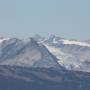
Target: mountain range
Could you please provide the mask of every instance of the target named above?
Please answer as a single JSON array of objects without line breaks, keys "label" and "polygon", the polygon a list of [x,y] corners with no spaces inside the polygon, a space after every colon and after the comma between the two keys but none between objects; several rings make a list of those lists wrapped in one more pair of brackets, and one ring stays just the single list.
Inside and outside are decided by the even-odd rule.
[{"label": "mountain range", "polygon": [[[12,38],[8,38],[0,37],[0,86],[1,90],[37,90],[37,88],[40,90],[44,89],[47,90],[45,89],[51,90],[49,89],[56,90],[90,90],[90,45],[89,40],[83,41],[81,41],[73,39],[69,40],[64,38],[53,35],[51,35],[48,37],[42,37],[38,35],[34,36],[36,37],[31,37],[27,39]],[[4,86],[5,84],[5,88]]]}]

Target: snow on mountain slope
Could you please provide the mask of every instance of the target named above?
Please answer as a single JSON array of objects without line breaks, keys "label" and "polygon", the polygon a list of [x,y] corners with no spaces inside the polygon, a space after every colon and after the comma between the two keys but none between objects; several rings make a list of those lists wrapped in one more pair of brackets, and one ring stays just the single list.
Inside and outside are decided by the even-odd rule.
[{"label": "snow on mountain slope", "polygon": [[59,37],[56,36],[51,34],[48,38],[44,38],[43,41],[50,44],[50,43],[55,44],[60,44],[71,45],[75,45],[87,47],[90,47],[90,44],[86,42],[74,40],[70,40]]},{"label": "snow on mountain slope", "polygon": [[81,71],[85,71],[90,72],[90,63],[87,64],[86,62],[90,62],[90,44],[89,44],[85,42],[74,40],[70,40],[64,39],[60,37],[54,36],[51,35],[49,38],[47,38],[41,42],[42,44],[46,46],[51,53],[58,59],[58,63],[69,70],[74,70],[78,71],[77,70]]},{"label": "snow on mountain slope", "polygon": [[11,39],[3,43],[2,44],[0,48],[1,49],[0,52],[1,50],[0,59],[0,65],[7,65],[14,66],[12,65],[16,66],[29,67],[43,67],[48,68],[52,67],[59,68],[60,65],[57,63],[57,59],[45,48],[46,47],[42,45],[37,43],[36,41],[32,39],[32,38],[25,41],[26,40],[21,40],[17,39],[13,38],[15,39]]},{"label": "snow on mountain slope", "polygon": [[77,41],[65,40],[59,40],[64,42],[62,43],[65,44],[70,44],[83,46],[90,47],[90,44],[83,42]]},{"label": "snow on mountain slope", "polygon": [[0,43],[3,43],[1,42],[11,39],[9,38],[0,38]]},{"label": "snow on mountain slope", "polygon": [[6,39],[2,38],[0,39],[2,40],[0,44],[0,65],[14,65],[26,67],[48,67],[46,68],[54,67],[58,67],[62,66],[69,70],[89,71],[90,73],[90,63],[87,62],[90,62],[90,47],[89,43],[79,41],[75,40],[69,40],[59,37],[52,35],[48,38],[42,37],[37,35],[36,37],[32,38],[25,39],[23,40],[15,38],[10,38]]},{"label": "snow on mountain slope", "polygon": [[57,48],[53,46],[45,45],[52,54],[55,55],[58,60],[58,63],[64,67],[69,70],[73,70],[71,69],[75,70],[80,69],[82,65],[82,61],[81,61],[77,59],[72,55],[64,52],[59,48]]}]

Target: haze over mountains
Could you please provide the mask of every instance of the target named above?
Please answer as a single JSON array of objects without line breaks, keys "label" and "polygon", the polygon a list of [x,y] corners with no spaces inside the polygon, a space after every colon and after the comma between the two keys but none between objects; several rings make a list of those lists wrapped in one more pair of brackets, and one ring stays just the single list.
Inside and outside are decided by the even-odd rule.
[{"label": "haze over mountains", "polygon": [[38,67],[45,67],[47,68],[52,67],[56,67],[61,66],[69,70],[73,70],[77,71],[77,70],[81,71],[90,72],[90,45],[89,43],[76,40],[68,40],[60,37],[54,36],[56,35],[51,35],[47,38],[42,37],[38,35],[37,36],[30,38],[26,39],[10,38],[0,38],[0,65],[8,65],[13,66],[11,65],[20,66],[33,67],[31,66]]},{"label": "haze over mountains", "polygon": [[[89,90],[90,88],[90,46],[89,42],[86,41],[70,40],[55,36],[56,35],[51,35],[48,37],[42,37],[38,35],[34,36],[36,37],[32,37],[27,39],[11,38],[7,38],[1,37],[0,40],[0,83],[1,83],[0,87],[4,89],[1,90],[8,90],[4,87],[2,86],[5,84],[5,86],[9,88],[9,90],[16,90],[20,90],[21,86],[25,85],[29,88],[28,89],[22,88],[22,90],[28,90],[32,88],[32,90],[33,90],[34,86],[45,88],[46,87],[47,89],[58,90],[60,89],[65,90],[72,90],[73,87],[75,87],[75,90]],[[19,88],[15,85],[18,85],[15,83],[19,83]],[[9,84],[13,83],[12,86]],[[68,89],[66,88],[65,87],[65,86],[69,88]],[[8,81],[6,84],[5,83],[7,81]],[[17,89],[13,88],[16,87]],[[53,86],[54,84],[54,88]]]}]

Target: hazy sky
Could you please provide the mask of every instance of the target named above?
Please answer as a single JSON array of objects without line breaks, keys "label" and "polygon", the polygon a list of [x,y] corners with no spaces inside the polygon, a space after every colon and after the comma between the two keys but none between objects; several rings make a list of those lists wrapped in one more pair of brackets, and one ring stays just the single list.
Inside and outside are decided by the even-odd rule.
[{"label": "hazy sky", "polygon": [[43,36],[46,36],[51,33],[63,37],[68,38],[85,39],[90,39],[90,0],[0,0],[0,36],[20,37],[28,37],[32,36],[36,34],[39,34]]}]

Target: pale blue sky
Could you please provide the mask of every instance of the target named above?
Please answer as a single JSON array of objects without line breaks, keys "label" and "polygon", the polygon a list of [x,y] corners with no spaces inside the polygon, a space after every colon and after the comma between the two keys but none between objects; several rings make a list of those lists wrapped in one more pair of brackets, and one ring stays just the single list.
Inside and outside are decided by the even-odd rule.
[{"label": "pale blue sky", "polygon": [[68,38],[85,39],[90,39],[90,0],[0,0],[0,36],[18,37],[28,37],[32,36],[36,34],[39,34],[43,36],[46,36],[51,33],[63,37]]}]

